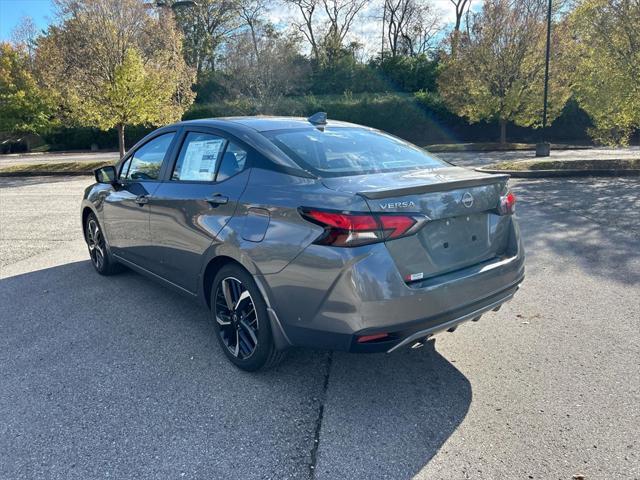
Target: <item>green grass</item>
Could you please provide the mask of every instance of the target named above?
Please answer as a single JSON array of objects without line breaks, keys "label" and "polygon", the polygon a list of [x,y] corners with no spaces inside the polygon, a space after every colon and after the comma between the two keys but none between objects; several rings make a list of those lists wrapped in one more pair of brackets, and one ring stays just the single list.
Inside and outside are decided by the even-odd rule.
[{"label": "green grass", "polygon": [[0,176],[42,175],[79,175],[84,174],[91,175],[95,169],[109,165],[113,165],[113,163],[108,161],[94,161],[92,162],[54,162],[30,164],[21,164],[13,165],[8,167],[0,168]]},{"label": "green grass", "polygon": [[631,170],[640,169],[640,158],[634,159],[613,159],[591,160],[528,160],[505,162],[495,164],[483,167],[490,170],[523,171],[558,170]]},{"label": "green grass", "polygon": [[40,153],[49,152],[50,150],[50,145],[45,143],[45,144],[35,147],[30,150],[31,153]]}]

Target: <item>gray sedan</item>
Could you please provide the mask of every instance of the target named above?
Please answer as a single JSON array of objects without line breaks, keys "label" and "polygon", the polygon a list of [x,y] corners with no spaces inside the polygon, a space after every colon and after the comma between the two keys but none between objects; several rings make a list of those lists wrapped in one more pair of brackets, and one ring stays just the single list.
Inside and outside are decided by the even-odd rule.
[{"label": "gray sedan", "polygon": [[392,351],[405,346],[420,346],[437,332],[454,329],[461,321],[474,320],[512,298],[524,276],[524,252],[514,215],[515,197],[508,189],[506,175],[488,175],[453,166],[402,140],[371,128],[329,120],[321,113],[308,118],[247,117],[188,121],[160,128],[136,144],[116,166],[96,170],[96,183],[86,189],[80,215],[92,262],[99,274],[113,274],[125,265],[201,302],[210,309],[220,345],[229,359],[240,368],[251,371],[274,365],[289,347],[300,346],[358,352]]}]

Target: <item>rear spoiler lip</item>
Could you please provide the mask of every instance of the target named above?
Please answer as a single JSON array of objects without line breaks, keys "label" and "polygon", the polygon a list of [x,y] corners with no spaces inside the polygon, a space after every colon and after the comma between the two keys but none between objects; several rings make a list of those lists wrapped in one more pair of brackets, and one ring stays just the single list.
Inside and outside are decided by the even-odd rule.
[{"label": "rear spoiler lip", "polygon": [[510,176],[506,174],[493,174],[459,180],[455,180],[448,182],[420,185],[383,190],[367,191],[358,192],[357,194],[367,199],[375,200],[399,196],[448,191],[462,188],[493,184],[508,180]]}]

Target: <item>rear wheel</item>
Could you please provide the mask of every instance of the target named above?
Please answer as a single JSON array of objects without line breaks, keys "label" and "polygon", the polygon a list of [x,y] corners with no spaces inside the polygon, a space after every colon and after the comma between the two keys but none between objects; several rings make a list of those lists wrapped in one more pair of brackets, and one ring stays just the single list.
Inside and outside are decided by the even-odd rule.
[{"label": "rear wheel", "polygon": [[234,365],[246,371],[252,371],[269,368],[277,364],[285,354],[275,349],[265,302],[251,275],[238,265],[227,265],[220,269],[214,280],[211,295],[211,309],[217,338],[225,354]]},{"label": "rear wheel", "polygon": [[85,236],[92,264],[98,273],[102,275],[110,275],[119,271],[119,266],[108,251],[103,233],[97,219],[93,213],[88,215],[85,224]]}]

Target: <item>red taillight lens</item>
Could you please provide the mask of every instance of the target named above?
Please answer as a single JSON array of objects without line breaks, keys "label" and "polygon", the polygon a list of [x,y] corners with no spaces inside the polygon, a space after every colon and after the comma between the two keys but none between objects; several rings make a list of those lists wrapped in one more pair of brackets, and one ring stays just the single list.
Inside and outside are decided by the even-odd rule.
[{"label": "red taillight lens", "polygon": [[416,218],[409,216],[387,215],[383,215],[378,217],[383,232],[389,232],[386,238],[389,239],[397,238],[405,235],[417,222]]},{"label": "red taillight lens", "polygon": [[361,231],[366,230],[374,230],[378,228],[378,225],[374,217],[367,215],[353,215],[331,212],[310,210],[302,213],[304,215],[323,225],[340,229],[347,230]]},{"label": "red taillight lens", "polygon": [[515,194],[510,191],[505,195],[500,198],[499,214],[503,215],[510,215],[515,212],[516,198]]},{"label": "red taillight lens", "polygon": [[350,213],[316,210],[302,208],[299,213],[306,219],[324,227],[326,231],[313,243],[343,247],[354,247],[397,238],[411,234],[418,230],[425,218],[418,215],[414,216],[389,214],[372,214]]}]

